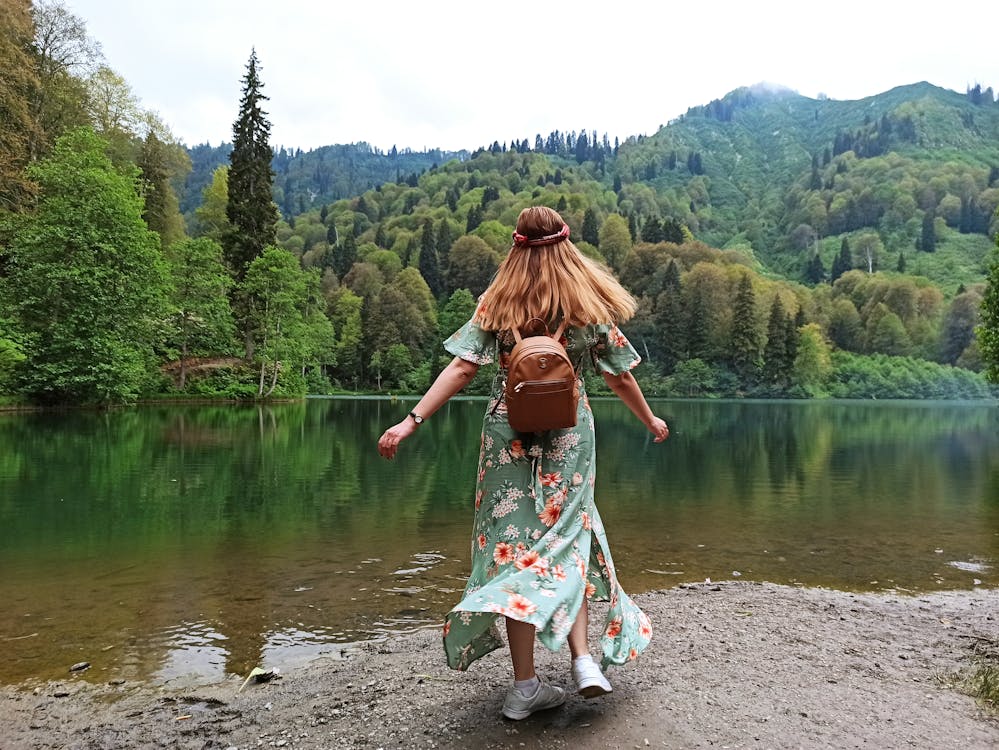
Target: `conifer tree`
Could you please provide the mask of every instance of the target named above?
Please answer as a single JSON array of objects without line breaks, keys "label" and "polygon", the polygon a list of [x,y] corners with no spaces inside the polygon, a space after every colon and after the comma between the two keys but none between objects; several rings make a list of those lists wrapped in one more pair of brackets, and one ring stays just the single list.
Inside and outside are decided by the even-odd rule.
[{"label": "conifer tree", "polygon": [[634,213],[630,213],[627,215],[629,232],[633,243],[638,240],[639,236],[637,222]]},{"label": "conifer tree", "polygon": [[760,343],[760,333],[757,326],[756,318],[755,297],[749,273],[743,272],[734,301],[730,351],[731,363],[734,371],[745,380],[753,376],[758,366]]},{"label": "conifer tree", "polygon": [[798,350],[799,326],[796,318],[802,314],[800,308],[797,316],[786,315],[785,320],[785,357],[784,364],[786,369],[784,374],[789,382],[793,373],[794,365]]},{"label": "conifer tree", "polygon": [[348,231],[338,244],[332,248],[332,269],[341,280],[348,273],[356,260],[357,251],[356,246],[356,241],[352,232]]},{"label": "conifer tree", "polygon": [[641,238],[644,242],[653,243],[658,243],[664,241],[662,225],[656,217],[650,217],[642,224],[641,234]]},{"label": "conifer tree", "polygon": [[233,150],[230,156],[231,167],[229,172],[227,214],[232,226],[223,243],[227,261],[231,271],[237,280],[242,280],[251,261],[261,255],[266,246],[275,244],[278,213],[272,198],[272,183],[274,176],[271,166],[273,153],[269,144],[270,124],[261,104],[268,99],[262,92],[263,85],[258,76],[258,60],[254,49],[247,64],[239,115],[233,126]]},{"label": "conifer tree", "polygon": [[900,273],[905,273],[906,269],[906,259],[904,253],[900,252],[898,258],[896,270]]},{"label": "conifer tree", "polygon": [[833,263],[830,276],[830,283],[834,283],[843,274],[852,269],[853,265],[851,253],[848,238],[844,237],[841,243],[840,251]]},{"label": "conifer tree", "polygon": [[595,211],[591,208],[587,208],[584,215],[581,233],[582,240],[595,246],[599,246],[599,229]]},{"label": "conifer tree", "polygon": [[932,253],[936,251],[936,238],[934,222],[935,218],[933,211],[927,210],[924,214],[922,225],[922,229],[919,247],[923,252]]},{"label": "conifer tree", "polygon": [[815,253],[810,260],[806,268],[805,276],[806,280],[813,284],[817,284],[823,281],[825,277],[825,269],[819,254]]},{"label": "conifer tree", "polygon": [[687,312],[686,331],[687,359],[696,359],[709,360],[709,336],[708,329],[709,313],[705,299],[700,287],[695,287]]},{"label": "conifer tree", "polygon": [[679,362],[684,359],[687,346],[687,335],[682,302],[682,285],[679,270],[675,260],[671,259],[664,276],[663,289],[657,301],[656,328],[658,333],[663,369],[666,374],[671,374]]},{"label": "conifer tree", "polygon": [[668,242],[679,245],[683,243],[685,238],[682,224],[674,218],[667,218],[662,221],[662,241]]},{"label": "conifer tree", "polygon": [[793,360],[788,360],[789,349],[788,344],[788,317],[779,295],[775,295],[770,312],[767,330],[767,339],[764,350],[764,361],[763,370],[765,378],[769,383],[782,387],[787,384],[793,364]]},{"label": "conifer tree", "polygon": [[435,299],[440,297],[445,289],[438,258],[435,233],[432,219],[427,218],[423,224],[418,269]]},{"label": "conifer tree", "polygon": [[468,212],[466,222],[466,235],[472,232],[482,223],[484,216],[483,210],[481,206],[472,206]]},{"label": "conifer tree", "polygon": [[[442,278],[444,282],[443,286],[447,287],[446,280],[450,263],[450,251],[453,240],[452,237],[450,223],[446,218],[442,218],[438,225],[436,233],[436,247],[438,262]],[[447,289],[448,293],[453,290]]]}]

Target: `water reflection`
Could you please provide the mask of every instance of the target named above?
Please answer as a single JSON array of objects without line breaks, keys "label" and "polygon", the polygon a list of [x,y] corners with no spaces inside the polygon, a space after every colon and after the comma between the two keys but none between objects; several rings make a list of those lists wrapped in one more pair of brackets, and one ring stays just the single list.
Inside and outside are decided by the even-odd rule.
[{"label": "water reflection", "polygon": [[[380,400],[314,400],[266,407],[161,407],[102,413],[0,415],[0,572],[0,652],[6,681],[65,677],[69,664],[91,661],[85,679],[201,680],[323,656],[336,658],[358,641],[437,624],[463,587],[467,573],[473,478],[483,402],[456,400],[431,419],[391,465],[378,458],[373,446],[383,427],[406,413],[410,405]],[[999,544],[999,419],[994,405],[829,403],[669,402],[660,405],[674,432],[667,444],[654,446],[619,402],[594,401],[599,430],[597,494],[624,585],[636,592],[696,580],[738,577],[844,588],[921,590],[995,584]]]}]

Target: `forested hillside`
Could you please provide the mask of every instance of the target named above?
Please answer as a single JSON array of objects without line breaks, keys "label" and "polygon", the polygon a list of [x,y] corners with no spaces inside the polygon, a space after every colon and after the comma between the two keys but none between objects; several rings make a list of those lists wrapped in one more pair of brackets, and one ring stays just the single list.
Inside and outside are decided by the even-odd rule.
[{"label": "forested hillside", "polygon": [[[999,107],[990,88],[957,93],[918,83],[859,101],[813,100],[775,87],[747,87],[690,111],[652,136],[614,140],[583,129],[499,142],[469,153],[379,151],[363,144],[299,151],[271,148],[255,54],[250,56],[241,99],[233,95],[233,146],[183,148],[159,119],[139,107],[124,78],[106,66],[82,25],[59,1],[0,0],[15,32],[0,40],[0,57],[25,75],[0,93],[14,126],[4,148],[0,222],[0,393],[40,402],[106,403],[153,396],[202,395],[253,398],[338,390],[421,391],[446,361],[439,342],[466,320],[508,248],[516,217],[523,206],[545,204],[562,212],[581,251],[607,264],[639,300],[639,314],[624,328],[646,361],[644,378],[652,394],[687,396],[981,397],[990,393],[981,372],[996,372],[997,261],[991,261],[999,201]],[[490,372],[470,389],[482,392]]]},{"label": "forested hillside", "polygon": [[[817,246],[827,270],[845,235],[859,240],[875,268],[895,268],[900,255],[908,260],[908,270],[954,286],[979,278],[999,204],[999,109],[990,90],[974,89],[963,95],[921,82],[858,101],[812,100],[789,91],[755,87],[738,90],[703,107],[693,108],[654,136],[622,148],[615,166],[622,182],[654,188],[660,207],[714,246],[748,246],[773,269],[793,275],[804,274]],[[917,255],[919,250],[938,256]]]},{"label": "forested hillside", "polygon": [[[398,182],[451,159],[467,158],[468,153],[436,150],[417,152],[407,149],[400,151],[394,147],[385,153],[365,143],[326,146],[311,150],[276,148],[272,164],[275,173],[274,200],[287,218],[304,212],[315,205],[357,195],[384,182]],[[215,168],[228,164],[232,148],[231,143],[213,147],[207,143],[187,149],[193,169],[175,187],[180,197],[180,209],[189,222],[193,221],[194,211],[201,203],[203,190],[209,185]]]},{"label": "forested hillside", "polygon": [[[494,145],[486,150],[542,153],[552,158],[552,170],[568,167],[614,191],[617,210],[642,225],[646,218],[673,219],[688,227],[699,239],[718,248],[737,247],[753,254],[773,272],[814,283],[830,271],[844,238],[852,240],[853,266],[895,271],[901,261],[906,270],[952,288],[979,280],[998,224],[995,216],[999,201],[999,108],[990,89],[973,88],[964,95],[920,82],[858,101],[813,100],[785,89],[757,86],[737,90],[707,105],[695,107],[651,137],[631,138],[611,147],[606,135],[572,131]],[[320,152],[365,147],[337,146],[301,154],[279,151],[275,157],[275,198],[286,219],[385,182],[414,181],[417,174],[447,159],[446,153],[410,154],[406,167],[392,166],[403,157],[369,152],[371,183],[358,190],[330,194],[328,176],[319,177]],[[208,184],[194,149],[190,152],[197,166],[187,182],[191,185]],[[332,169],[346,180],[354,167],[341,163]],[[181,205],[194,206],[194,197],[186,194]],[[816,253],[823,264],[817,271]]]}]

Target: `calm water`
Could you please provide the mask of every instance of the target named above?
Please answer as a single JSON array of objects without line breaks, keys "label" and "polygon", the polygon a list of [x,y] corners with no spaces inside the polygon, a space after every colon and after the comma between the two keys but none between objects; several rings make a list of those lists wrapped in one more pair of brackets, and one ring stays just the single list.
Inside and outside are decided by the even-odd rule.
[{"label": "calm water", "polygon": [[[374,443],[384,427],[405,415],[412,403],[371,400],[311,400],[305,403],[259,407],[162,407],[108,413],[0,415],[0,681],[65,678],[70,664],[89,660],[88,680],[135,679],[180,683],[217,679],[263,663],[285,667],[321,654],[336,657],[352,643],[414,628],[435,626],[457,599],[468,567],[473,485],[483,401],[454,401],[425,425],[391,464],[377,457]],[[623,584],[634,593],[707,578],[761,580],[852,589],[923,590],[997,585],[999,557],[999,409],[993,404],[662,402],[657,407],[674,430],[668,443],[655,446],[618,401],[595,401],[599,437],[597,495]]]}]

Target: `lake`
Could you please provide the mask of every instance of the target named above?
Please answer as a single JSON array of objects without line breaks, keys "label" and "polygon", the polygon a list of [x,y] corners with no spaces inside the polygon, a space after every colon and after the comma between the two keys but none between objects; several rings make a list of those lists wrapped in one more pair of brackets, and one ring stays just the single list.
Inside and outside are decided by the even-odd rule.
[{"label": "lake", "polygon": [[[265,664],[283,668],[322,655],[338,658],[355,643],[437,624],[460,595],[469,564],[474,478],[484,401],[458,398],[427,421],[391,463],[379,458],[374,445],[383,428],[405,416],[414,400],[310,399],[304,402],[261,406],[154,406],[106,412],[0,414],[0,598],[0,682],[67,678],[69,666],[85,660],[93,665],[81,678],[196,685]],[[912,592],[996,585],[999,556],[999,407],[982,403],[659,401],[653,406],[671,425],[672,437],[656,445],[620,402],[595,399],[598,457],[596,497],[608,530],[621,582],[633,594],[686,582],[735,578],[844,589]]]}]

